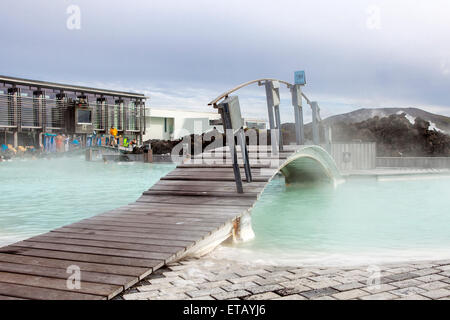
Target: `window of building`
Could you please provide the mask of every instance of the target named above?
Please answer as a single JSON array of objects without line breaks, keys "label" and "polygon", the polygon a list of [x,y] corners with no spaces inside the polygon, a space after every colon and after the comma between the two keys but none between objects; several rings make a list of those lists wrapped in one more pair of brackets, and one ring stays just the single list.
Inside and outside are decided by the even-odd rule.
[{"label": "window of building", "polygon": [[91,116],[91,110],[84,110],[81,109],[77,110],[78,119],[77,120],[78,124],[91,124],[92,121]]}]

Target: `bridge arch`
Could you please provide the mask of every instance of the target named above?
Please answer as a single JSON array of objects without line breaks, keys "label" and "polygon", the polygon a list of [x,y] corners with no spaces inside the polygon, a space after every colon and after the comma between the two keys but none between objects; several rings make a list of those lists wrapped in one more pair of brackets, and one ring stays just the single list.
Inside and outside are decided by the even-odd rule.
[{"label": "bridge arch", "polygon": [[321,147],[316,145],[308,145],[306,146],[302,146],[284,162],[280,166],[279,170],[284,176],[287,184],[320,180],[326,180],[336,185],[344,181],[335,162],[329,153]]}]

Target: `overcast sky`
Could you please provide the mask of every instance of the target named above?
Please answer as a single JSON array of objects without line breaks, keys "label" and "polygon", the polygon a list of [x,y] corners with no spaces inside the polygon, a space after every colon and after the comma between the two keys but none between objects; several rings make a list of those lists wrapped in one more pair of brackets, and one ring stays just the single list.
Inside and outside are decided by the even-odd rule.
[{"label": "overcast sky", "polygon": [[[40,0],[16,0],[2,6],[0,13],[0,26],[2,43],[0,49],[0,74],[28,78],[142,92],[150,96],[149,105],[160,108],[180,108],[206,111],[209,100],[237,84],[262,77],[270,77],[293,81],[294,70],[305,70],[308,82],[304,90],[308,97],[319,102],[323,117],[363,107],[419,107],[432,112],[450,115],[450,0],[418,1],[413,0],[367,1],[363,0],[345,1],[325,0],[303,1],[250,1],[240,0],[190,1]],[[245,114],[253,117],[266,118],[263,88],[255,86],[240,93],[241,106]],[[282,89],[282,121],[289,121],[292,109],[289,98],[289,91]],[[77,7],[81,13],[77,20]]]}]

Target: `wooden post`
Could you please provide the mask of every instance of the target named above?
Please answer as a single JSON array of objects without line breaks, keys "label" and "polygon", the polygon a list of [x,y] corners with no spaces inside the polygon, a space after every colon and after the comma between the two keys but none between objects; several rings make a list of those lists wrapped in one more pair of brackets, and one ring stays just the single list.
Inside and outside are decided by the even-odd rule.
[{"label": "wooden post", "polygon": [[85,156],[85,160],[88,161],[92,161],[93,157],[93,150],[94,149],[90,148],[86,150]]},{"label": "wooden post", "polygon": [[152,150],[149,146],[148,152],[146,153],[144,153],[144,162],[147,163],[152,163],[153,161],[153,157]]}]

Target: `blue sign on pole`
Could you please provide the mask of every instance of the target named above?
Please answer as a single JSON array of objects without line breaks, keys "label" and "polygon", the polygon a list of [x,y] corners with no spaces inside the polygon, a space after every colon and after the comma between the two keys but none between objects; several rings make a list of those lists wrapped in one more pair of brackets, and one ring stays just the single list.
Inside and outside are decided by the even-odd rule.
[{"label": "blue sign on pole", "polygon": [[295,71],[294,76],[294,83],[300,85],[305,85],[306,83],[305,71],[301,70],[303,71]]}]

